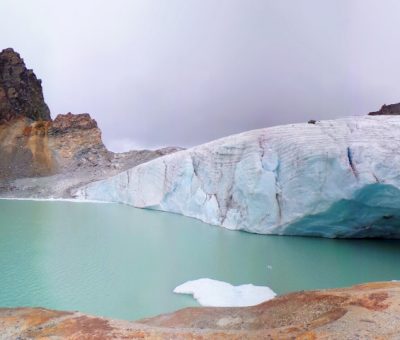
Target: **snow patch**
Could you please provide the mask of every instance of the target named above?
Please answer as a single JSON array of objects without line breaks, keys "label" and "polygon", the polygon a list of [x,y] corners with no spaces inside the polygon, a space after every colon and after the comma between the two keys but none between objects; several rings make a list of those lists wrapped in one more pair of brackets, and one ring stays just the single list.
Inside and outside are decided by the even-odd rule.
[{"label": "snow patch", "polygon": [[234,286],[228,283],[207,278],[202,278],[197,280],[188,281],[174,289],[173,293],[184,294],[191,294],[202,306],[223,307],[240,307],[256,305],[269,300],[275,297],[276,293],[272,291],[269,287],[263,286],[256,286],[252,284],[247,284],[236,286]]}]

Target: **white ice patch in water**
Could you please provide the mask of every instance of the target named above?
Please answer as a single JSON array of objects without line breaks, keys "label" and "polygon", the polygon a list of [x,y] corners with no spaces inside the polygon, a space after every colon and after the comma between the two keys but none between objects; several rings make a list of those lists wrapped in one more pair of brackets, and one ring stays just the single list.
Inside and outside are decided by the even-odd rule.
[{"label": "white ice patch in water", "polygon": [[255,286],[251,284],[246,284],[238,286],[234,286],[228,283],[206,278],[196,280],[188,281],[174,289],[174,293],[185,294],[191,294],[202,306],[223,307],[234,307],[253,306],[274,298],[276,295],[269,287],[263,286]]}]

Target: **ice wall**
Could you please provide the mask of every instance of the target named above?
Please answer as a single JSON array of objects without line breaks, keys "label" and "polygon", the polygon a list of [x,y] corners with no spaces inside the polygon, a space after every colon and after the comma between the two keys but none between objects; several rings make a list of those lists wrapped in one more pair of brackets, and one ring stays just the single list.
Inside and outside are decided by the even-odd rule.
[{"label": "ice wall", "polygon": [[111,178],[90,184],[78,190],[75,195],[80,198],[126,203],[137,207],[154,209],[178,213],[231,229],[267,234],[288,234],[333,237],[367,237],[371,236],[400,237],[397,226],[400,216],[397,212],[400,206],[400,116],[363,116],[316,122],[316,124],[296,124],[280,126],[251,131],[217,140],[194,148],[168,155],[140,165]]}]

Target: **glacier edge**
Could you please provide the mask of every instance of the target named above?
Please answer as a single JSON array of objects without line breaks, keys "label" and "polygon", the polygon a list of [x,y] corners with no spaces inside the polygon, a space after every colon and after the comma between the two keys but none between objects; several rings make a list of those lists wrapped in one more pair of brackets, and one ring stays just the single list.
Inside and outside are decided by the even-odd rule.
[{"label": "glacier edge", "polygon": [[75,196],[82,199],[101,200],[128,204],[136,207],[154,209],[181,214],[230,229],[263,234],[280,234],[334,237],[382,237],[399,238],[400,180],[400,116],[360,116],[318,122],[314,124],[294,124],[255,130],[227,137],[150,161],[110,178],[84,186],[76,191]]}]

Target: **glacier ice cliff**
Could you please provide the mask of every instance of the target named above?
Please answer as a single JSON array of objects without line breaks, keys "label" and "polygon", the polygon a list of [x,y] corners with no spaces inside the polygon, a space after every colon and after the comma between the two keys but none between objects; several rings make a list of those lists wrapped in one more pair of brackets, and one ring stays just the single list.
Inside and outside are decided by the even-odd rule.
[{"label": "glacier ice cliff", "polygon": [[176,213],[196,218],[208,223],[232,229],[264,234],[278,234],[335,237],[377,237],[400,238],[400,116],[358,116],[333,120],[319,121],[314,124],[292,124],[251,131],[231,136],[147,162],[110,178],[84,186],[76,191],[75,195],[80,198],[125,203],[136,207],[154,209]]}]

